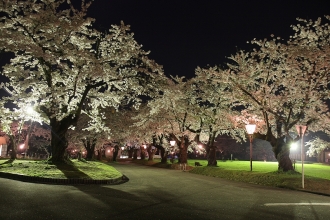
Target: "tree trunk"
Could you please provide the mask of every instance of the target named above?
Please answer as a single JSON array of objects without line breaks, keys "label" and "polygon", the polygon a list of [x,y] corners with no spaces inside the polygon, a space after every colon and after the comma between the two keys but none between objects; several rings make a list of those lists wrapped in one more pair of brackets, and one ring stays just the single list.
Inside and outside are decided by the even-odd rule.
[{"label": "tree trunk", "polygon": [[152,146],[150,146],[147,148],[148,156],[148,161],[153,161],[154,160],[154,156],[156,151],[156,148]]},{"label": "tree trunk", "polygon": [[136,160],[137,158],[138,149],[134,148],[133,153],[133,159]]},{"label": "tree trunk", "polygon": [[180,151],[179,158],[179,163],[187,163],[188,155],[188,150],[189,142],[188,137],[185,136],[181,138],[180,147],[179,146]]},{"label": "tree trunk", "polygon": [[168,155],[165,150],[166,149],[162,147],[160,150],[161,159],[161,163],[167,163],[167,155]]},{"label": "tree trunk", "polygon": [[280,142],[281,145],[277,147],[281,148],[280,149],[280,152],[278,153],[276,158],[278,161],[278,168],[279,170],[283,170],[284,172],[292,170],[294,170],[293,165],[292,167],[292,162],[289,156],[290,152],[290,148],[289,144],[287,144]]},{"label": "tree trunk", "polygon": [[213,131],[210,136],[206,147],[208,164],[207,166],[217,166],[216,153],[216,146],[215,148],[214,143],[216,136],[217,132]]},{"label": "tree trunk", "polygon": [[114,146],[113,155],[113,161],[116,161],[119,151],[119,146],[117,145]]},{"label": "tree trunk", "polygon": [[86,160],[93,160],[94,153],[95,149],[95,145],[93,148],[89,148],[89,149],[86,148],[87,153],[86,154]]},{"label": "tree trunk", "polygon": [[171,132],[170,137],[175,140],[179,147],[179,157],[178,162],[181,163],[187,163],[188,155],[188,147],[190,144],[188,137],[186,136],[185,135],[180,137],[180,140],[173,134]]},{"label": "tree trunk", "polygon": [[17,159],[17,152],[15,148],[13,147],[10,155],[10,159],[13,160]]},{"label": "tree trunk", "polygon": [[98,152],[97,156],[97,160],[101,161],[102,157],[102,151],[100,148],[98,151],[97,149],[97,154]]},{"label": "tree trunk", "polygon": [[134,150],[133,148],[129,148],[128,151],[128,158],[133,158],[133,154]]},{"label": "tree trunk", "polygon": [[15,140],[11,138],[10,146],[11,145],[10,159],[13,160],[17,159],[17,146],[14,141]]},{"label": "tree trunk", "polygon": [[146,150],[142,147],[140,147],[140,154],[141,160],[144,160],[146,156],[145,151]]},{"label": "tree trunk", "polygon": [[68,129],[71,124],[71,123],[68,122],[71,120],[64,119],[60,121],[58,121],[54,118],[53,117],[50,121],[50,125],[52,130],[51,135],[51,146],[52,154],[51,161],[54,163],[64,163],[65,161],[65,151],[68,146],[68,143],[66,138],[66,134]]},{"label": "tree trunk", "polygon": [[89,138],[85,139],[82,140],[82,141],[87,152],[86,156],[86,160],[92,160],[94,155],[95,147],[96,143],[96,139],[92,139],[92,140]]},{"label": "tree trunk", "polygon": [[216,153],[216,147],[214,146],[210,146],[209,148],[208,146],[208,151],[207,155],[208,165],[206,166],[217,166]]}]

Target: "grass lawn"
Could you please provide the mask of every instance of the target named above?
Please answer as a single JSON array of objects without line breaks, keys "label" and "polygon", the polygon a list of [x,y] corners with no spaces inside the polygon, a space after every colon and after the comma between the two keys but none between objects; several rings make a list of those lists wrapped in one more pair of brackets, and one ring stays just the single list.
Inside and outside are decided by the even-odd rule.
[{"label": "grass lawn", "polygon": [[[281,172],[276,170],[278,166],[277,162],[267,162],[253,161],[253,172],[250,171],[250,161],[226,161],[228,162],[218,161],[218,167],[208,167],[206,160],[193,160],[188,160],[188,169],[191,173],[210,176],[248,183],[309,191],[330,195],[330,166],[318,163],[310,164],[304,164],[305,178],[305,188],[302,189],[301,163],[296,163],[296,171],[288,172]],[[110,165],[96,161],[92,161],[84,162],[76,160],[72,160],[72,164],[58,166],[49,164],[45,161],[19,160],[19,159],[12,161],[3,158],[0,162],[0,172],[4,172],[39,177],[67,179],[74,178],[101,180],[117,178],[123,175]],[[134,160],[135,163],[163,168],[179,169],[179,163],[172,164],[169,162],[165,164],[160,163],[160,158],[153,161],[141,160]],[[195,162],[199,162],[202,166],[194,167]]]},{"label": "grass lawn", "polygon": [[[218,161],[218,167],[207,167],[207,160],[198,160],[192,159],[188,160],[189,172],[201,175],[211,176],[230,180],[262,185],[273,186],[277,187],[308,191],[326,194],[330,195],[330,166],[318,163],[310,164],[304,164],[304,189],[302,189],[301,163],[296,163],[296,171],[286,172],[278,171],[278,162],[269,162],[253,161],[253,172],[250,171],[250,161]],[[155,159],[154,162],[148,161],[135,161],[147,165],[168,168],[176,167],[178,169],[177,164],[161,164],[159,160]],[[203,166],[195,167],[195,162],[198,162]]]},{"label": "grass lawn", "polygon": [[5,172],[9,173],[25,175],[38,177],[53,178],[66,179],[73,178],[77,178],[99,180],[103,180],[108,179],[117,178],[123,175],[113,167],[100,162],[94,161],[83,162],[76,160],[72,160],[72,164],[68,165],[62,165],[58,166],[49,164],[45,161],[23,160],[18,159],[13,161],[2,159],[0,162],[0,172]]},{"label": "grass lawn", "polygon": [[[304,164],[304,174],[307,176],[320,178],[330,180],[330,166],[319,163],[306,163],[308,164]],[[227,170],[248,171],[250,171],[250,162],[248,161],[228,161],[226,162],[218,161],[218,164],[219,168]],[[278,162],[271,162],[253,161],[252,164],[253,169],[252,167],[253,172],[263,173],[267,173],[277,171],[278,166]],[[195,161],[197,162],[197,161],[204,166],[207,166],[207,161],[205,160],[188,160],[188,165],[193,166]],[[295,167],[297,172],[301,173],[302,167],[301,163],[296,163]]]}]

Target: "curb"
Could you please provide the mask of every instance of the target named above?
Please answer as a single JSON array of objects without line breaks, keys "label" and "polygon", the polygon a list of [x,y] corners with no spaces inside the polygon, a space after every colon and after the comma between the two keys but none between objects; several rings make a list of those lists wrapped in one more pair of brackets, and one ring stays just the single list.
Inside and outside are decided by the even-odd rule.
[{"label": "curb", "polygon": [[0,178],[3,178],[15,180],[26,182],[37,183],[47,184],[66,185],[90,184],[99,185],[110,185],[121,184],[126,182],[130,179],[128,178],[124,175],[118,178],[101,180],[85,179],[79,179],[75,178],[71,179],[58,179],[41,177],[27,176],[18,174],[14,174],[10,173],[0,172]]}]

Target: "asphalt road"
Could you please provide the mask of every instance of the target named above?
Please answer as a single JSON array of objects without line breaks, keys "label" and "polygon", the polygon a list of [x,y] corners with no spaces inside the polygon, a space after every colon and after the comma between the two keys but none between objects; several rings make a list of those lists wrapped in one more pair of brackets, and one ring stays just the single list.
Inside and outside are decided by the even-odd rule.
[{"label": "asphalt road", "polygon": [[301,192],[234,182],[211,177],[202,176],[181,171],[149,167],[127,163],[113,165],[130,179],[127,183],[116,185],[53,185],[29,183],[0,178],[0,220],[33,219],[33,220],[42,219],[81,219],[144,219],[153,220],[160,219],[164,220],[187,219],[201,220],[206,219],[216,220],[221,219],[287,219],[294,220],[309,219],[326,220],[330,219],[330,197]]}]

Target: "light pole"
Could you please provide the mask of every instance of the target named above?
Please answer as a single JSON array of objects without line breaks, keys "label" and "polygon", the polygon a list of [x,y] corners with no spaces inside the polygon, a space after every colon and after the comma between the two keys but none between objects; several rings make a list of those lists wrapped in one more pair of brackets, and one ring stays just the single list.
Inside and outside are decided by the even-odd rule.
[{"label": "light pole", "polygon": [[123,153],[125,148],[122,146],[121,149],[121,154],[120,158],[124,158],[124,157]]},{"label": "light pole", "polygon": [[253,135],[256,128],[256,125],[254,124],[247,124],[249,125],[245,125],[247,133],[249,134],[250,144],[250,171],[252,171],[252,147]]},{"label": "light pole", "polygon": [[170,142],[171,148],[173,148],[173,152],[171,152],[172,156],[171,160],[170,160],[172,164],[174,161],[174,147],[176,143],[176,141],[172,140]]},{"label": "light pole", "polygon": [[296,125],[296,128],[298,133],[301,138],[301,155],[302,171],[302,188],[304,188],[304,150],[303,137],[305,132],[307,128],[307,126],[301,125]]}]

